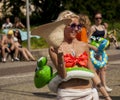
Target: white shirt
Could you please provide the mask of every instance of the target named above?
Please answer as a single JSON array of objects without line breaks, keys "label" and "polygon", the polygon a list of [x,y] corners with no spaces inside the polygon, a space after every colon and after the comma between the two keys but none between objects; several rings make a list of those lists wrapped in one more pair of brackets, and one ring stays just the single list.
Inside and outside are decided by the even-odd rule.
[{"label": "white shirt", "polygon": [[10,22],[8,23],[4,23],[2,26],[2,28],[7,29],[12,28],[13,24]]},{"label": "white shirt", "polygon": [[15,36],[13,39],[14,39],[14,42],[18,42],[18,40]]}]

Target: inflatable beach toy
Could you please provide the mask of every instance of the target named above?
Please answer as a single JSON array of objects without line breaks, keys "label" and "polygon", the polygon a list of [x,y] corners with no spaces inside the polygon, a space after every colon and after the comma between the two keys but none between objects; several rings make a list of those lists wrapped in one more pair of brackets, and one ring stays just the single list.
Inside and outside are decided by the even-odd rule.
[{"label": "inflatable beach toy", "polygon": [[[105,48],[109,45],[109,41],[106,39],[99,37],[95,38],[97,37],[92,36],[91,39],[91,45],[93,45],[97,47],[98,48],[98,52],[93,51],[95,50],[90,50],[90,56],[91,60],[94,65],[95,68],[98,69],[103,67],[107,64],[108,60],[108,57],[105,51]],[[94,57],[97,55],[101,55],[102,59],[100,60],[98,60]]]},{"label": "inflatable beach toy", "polygon": [[51,91],[56,93],[59,85],[61,82],[67,81],[73,78],[77,78],[82,79],[89,80],[94,77],[94,73],[88,69],[83,67],[73,66],[75,67],[70,68],[66,68],[67,74],[66,78],[62,79],[59,75],[56,74],[51,80],[48,85],[48,86]]},{"label": "inflatable beach toy", "polygon": [[44,86],[49,83],[50,79],[51,81],[52,74],[52,70],[51,66],[46,65],[47,61],[47,58],[45,57],[40,57],[42,58],[38,59],[37,63],[37,67],[35,71],[34,82],[34,83],[36,87],[36,88],[40,88]]},{"label": "inflatable beach toy", "polygon": [[46,65],[47,63],[47,58],[45,57],[40,57],[42,58],[38,59],[37,63],[37,67],[35,73],[34,79],[34,83],[36,87],[37,88],[41,88],[45,86],[46,85],[48,85],[49,89],[54,92],[58,92],[57,91],[58,86],[61,82],[70,80],[72,78],[78,78],[82,79],[89,80],[94,77],[94,73],[90,70],[84,67],[80,67],[76,66],[68,68],[66,68],[67,74],[66,78],[64,79],[61,78],[57,73],[58,72],[53,73],[52,68],[50,66]]}]

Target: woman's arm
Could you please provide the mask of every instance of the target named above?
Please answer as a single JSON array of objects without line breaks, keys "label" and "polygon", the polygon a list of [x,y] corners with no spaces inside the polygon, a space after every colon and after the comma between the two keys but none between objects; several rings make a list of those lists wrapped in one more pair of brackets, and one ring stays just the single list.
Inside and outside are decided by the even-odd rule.
[{"label": "woman's arm", "polygon": [[25,28],[25,27],[21,22],[19,23],[21,28]]},{"label": "woman's arm", "polygon": [[103,27],[105,31],[104,39],[105,38],[107,38],[107,30],[104,26],[103,24]]},{"label": "woman's arm", "polygon": [[62,52],[57,54],[58,64],[58,70],[57,68],[58,74],[62,77],[60,78],[65,78],[67,74],[66,71],[64,63],[63,53]]},{"label": "woman's arm", "polygon": [[98,50],[98,48],[97,47],[90,44],[88,44],[89,48],[97,52]]},{"label": "woman's arm", "polygon": [[95,29],[94,24],[90,29],[88,38],[90,39],[90,38],[95,31]]},{"label": "woman's arm", "polygon": [[64,66],[64,62],[63,53],[62,52],[58,52],[58,49],[53,48],[55,47],[50,47],[49,50],[49,54],[52,61],[55,66],[56,69],[59,75],[63,78],[67,77],[66,76],[66,71]]},{"label": "woman's arm", "polygon": [[57,55],[57,50],[52,46],[50,46],[49,50],[49,54],[52,61],[55,66],[56,69],[58,69],[57,66],[58,68]]}]

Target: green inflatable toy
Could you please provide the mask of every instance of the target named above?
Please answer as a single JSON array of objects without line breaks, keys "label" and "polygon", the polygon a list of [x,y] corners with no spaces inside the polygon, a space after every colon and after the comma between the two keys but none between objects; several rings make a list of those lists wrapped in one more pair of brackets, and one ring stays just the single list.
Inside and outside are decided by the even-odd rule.
[{"label": "green inflatable toy", "polygon": [[47,62],[47,58],[45,57],[41,57],[37,62],[37,67],[35,73],[34,79],[34,83],[36,87],[37,88],[41,88],[47,84],[48,84],[51,79],[52,75],[52,70],[51,66],[46,65]]},{"label": "green inflatable toy", "polygon": [[81,66],[82,67],[79,67],[76,65],[72,67],[68,68],[66,68],[67,74],[66,78],[64,79],[61,78],[57,73],[58,72],[53,73],[52,68],[51,66],[46,65],[47,63],[47,58],[45,57],[40,57],[42,58],[38,59],[37,63],[37,67],[35,73],[34,79],[34,83],[36,87],[37,88],[41,88],[45,86],[46,85],[48,85],[49,89],[54,92],[56,92],[59,84],[64,81],[66,81],[72,78],[77,78],[84,79],[88,80],[94,77],[94,73],[90,70],[86,68]]},{"label": "green inflatable toy", "polygon": [[103,50],[109,45],[109,41],[107,39],[100,37],[91,36],[90,40],[90,44],[94,46],[98,47],[98,49]]}]

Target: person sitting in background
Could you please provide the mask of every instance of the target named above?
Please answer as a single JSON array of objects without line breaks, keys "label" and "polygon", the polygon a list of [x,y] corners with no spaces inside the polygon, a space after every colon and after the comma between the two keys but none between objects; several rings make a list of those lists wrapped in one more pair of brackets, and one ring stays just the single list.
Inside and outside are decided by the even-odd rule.
[{"label": "person sitting in background", "polygon": [[[120,45],[119,47],[118,42],[115,35],[116,35],[116,30],[112,30],[114,31],[108,31],[108,35],[107,33],[110,43],[111,41],[116,49],[120,49]],[[103,25],[104,25],[107,30],[109,26],[108,23],[103,23]]]},{"label": "person sitting in background", "polygon": [[22,41],[20,32],[17,28],[14,32],[14,41],[20,42],[18,43],[21,44],[22,44]]},{"label": "person sitting in background", "polygon": [[[6,59],[5,52],[7,52],[11,55],[12,59],[12,61],[15,60],[15,61],[19,61],[19,58],[17,57],[18,55],[18,49],[15,47],[13,39],[13,30],[9,30],[7,34],[8,35],[3,35],[2,38],[1,42],[2,52],[2,57],[3,57],[2,61],[5,62],[6,62]],[[15,56],[15,57],[14,58],[14,56]]]},{"label": "person sitting in background", "polygon": [[6,22],[2,25],[2,29],[8,29],[13,27],[13,25],[10,21],[10,18],[6,18]]},{"label": "person sitting in background", "polygon": [[19,30],[15,30],[14,35],[14,37],[15,47],[19,49],[18,50],[21,54],[22,52],[22,54],[27,61],[31,61],[29,60],[35,61],[35,59],[31,53],[27,48],[21,46],[23,45],[20,43],[22,43],[21,36]]},{"label": "person sitting in background", "polygon": [[25,27],[22,23],[18,17],[15,17],[15,18],[13,26],[15,28],[22,29],[26,28]]}]

